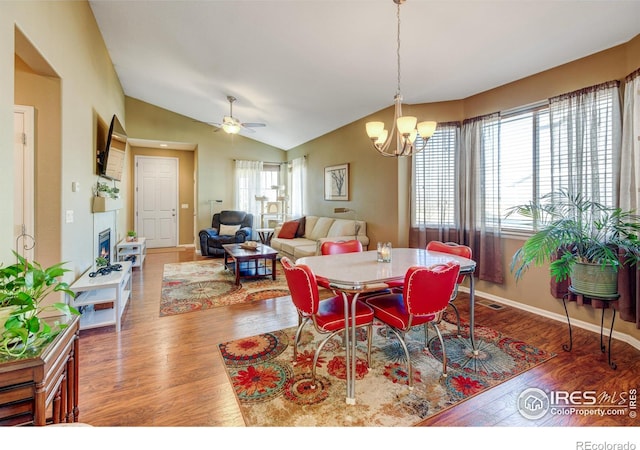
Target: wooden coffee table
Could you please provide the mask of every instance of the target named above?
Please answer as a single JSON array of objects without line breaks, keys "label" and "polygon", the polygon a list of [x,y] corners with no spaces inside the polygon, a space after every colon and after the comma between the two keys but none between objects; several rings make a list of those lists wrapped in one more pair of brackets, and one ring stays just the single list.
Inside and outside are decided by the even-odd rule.
[{"label": "wooden coffee table", "polygon": [[[239,286],[241,277],[246,278],[250,278],[263,277],[271,275],[273,280],[276,280],[276,259],[278,252],[272,248],[264,244],[259,244],[255,250],[242,248],[239,244],[225,244],[223,247],[225,252],[224,259],[225,268],[232,271],[235,275],[235,284]],[[264,263],[267,260],[271,260],[271,267]]]}]

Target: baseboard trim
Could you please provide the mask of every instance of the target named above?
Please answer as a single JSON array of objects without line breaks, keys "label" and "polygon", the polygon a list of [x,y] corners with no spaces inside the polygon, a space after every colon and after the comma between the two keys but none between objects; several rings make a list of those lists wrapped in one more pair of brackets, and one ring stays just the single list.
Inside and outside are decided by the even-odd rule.
[{"label": "baseboard trim", "polygon": [[[480,297],[518,309],[560,322],[567,325],[567,320],[565,315],[554,313],[543,309],[528,305],[488,293],[476,290],[476,295]],[[611,337],[624,342],[640,350],[640,340],[628,334],[619,332],[614,330]],[[571,318],[571,325],[580,328],[600,334],[600,326],[594,324]],[[469,293],[469,289],[464,286],[460,286],[459,291]],[[608,330],[604,330],[606,336],[608,337]]]}]

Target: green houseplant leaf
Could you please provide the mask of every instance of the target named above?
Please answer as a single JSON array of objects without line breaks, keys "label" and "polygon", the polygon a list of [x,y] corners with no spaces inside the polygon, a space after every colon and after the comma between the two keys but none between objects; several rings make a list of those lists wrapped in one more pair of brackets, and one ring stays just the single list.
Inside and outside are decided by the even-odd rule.
[{"label": "green houseplant leaf", "polygon": [[520,279],[531,265],[538,266],[549,264],[551,274],[558,281],[563,281],[570,276],[573,265],[577,262],[611,266],[617,269],[622,265],[636,265],[640,258],[640,217],[632,211],[624,211],[619,208],[609,207],[597,202],[586,199],[582,194],[571,194],[566,189],[544,195],[539,202],[531,202],[511,208],[507,216],[516,214],[531,219],[537,231],[525,241],[521,248],[517,250],[512,259],[510,267],[515,276],[516,280]]},{"label": "green houseplant leaf", "polygon": [[48,306],[42,306],[42,301],[50,294],[56,292],[62,292],[74,297],[75,295],[69,288],[68,284],[59,280],[60,276],[69,271],[63,267],[64,263],[58,263],[44,269],[38,262],[29,262],[14,251],[18,263],[5,267],[0,267],[0,307],[5,307],[11,309],[6,318],[2,321],[0,331],[0,354],[12,356],[22,356],[29,347],[33,348],[51,341],[66,325],[56,322],[53,328],[41,318],[44,312],[56,310],[65,315],[75,315],[80,314],[76,309],[62,302],[58,302]]}]

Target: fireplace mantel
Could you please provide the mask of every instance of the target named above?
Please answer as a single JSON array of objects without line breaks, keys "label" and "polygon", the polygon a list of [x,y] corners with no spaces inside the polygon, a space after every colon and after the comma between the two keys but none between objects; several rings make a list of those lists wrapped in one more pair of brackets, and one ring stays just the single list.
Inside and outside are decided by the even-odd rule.
[{"label": "fireplace mantel", "polygon": [[106,212],[111,211],[118,210],[123,208],[123,201],[121,198],[113,199],[114,198],[100,197],[97,196],[93,198],[93,212]]}]

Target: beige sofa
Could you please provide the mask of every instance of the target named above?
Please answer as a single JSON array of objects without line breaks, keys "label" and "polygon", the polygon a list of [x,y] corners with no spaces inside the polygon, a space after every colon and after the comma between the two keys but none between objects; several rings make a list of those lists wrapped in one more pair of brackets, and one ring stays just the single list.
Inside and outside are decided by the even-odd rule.
[{"label": "beige sofa", "polygon": [[279,252],[279,256],[286,256],[294,261],[301,257],[319,255],[321,244],[326,241],[335,241],[348,240],[356,238],[361,242],[365,251],[368,247],[369,243],[369,239],[366,234],[366,222],[360,221],[317,216],[304,216],[304,233],[300,229],[298,233],[299,237],[288,239],[278,237],[280,230],[282,226],[280,225],[275,228],[273,236],[271,240],[270,246]]}]

